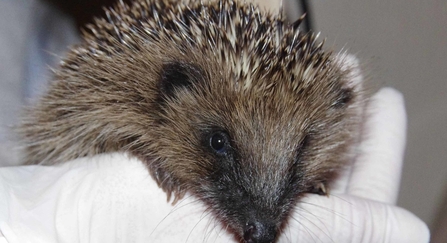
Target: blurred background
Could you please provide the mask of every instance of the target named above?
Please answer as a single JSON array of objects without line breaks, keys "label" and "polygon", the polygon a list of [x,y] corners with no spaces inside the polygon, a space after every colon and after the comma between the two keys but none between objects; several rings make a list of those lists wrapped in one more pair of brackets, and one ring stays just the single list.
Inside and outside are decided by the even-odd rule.
[{"label": "blurred background", "polygon": [[[429,225],[432,233],[432,242],[447,242],[447,43],[447,0],[429,0],[425,1],[413,0],[377,1],[361,0],[354,1],[344,0],[317,0],[311,1],[283,0],[288,17],[293,21],[303,13],[303,6],[307,6],[311,29],[321,33],[320,38],[326,38],[326,47],[337,51],[343,49],[356,55],[363,64],[368,80],[373,87],[390,86],[402,92],[405,96],[408,118],[408,139],[399,200],[398,205],[414,213]],[[0,0],[0,166],[16,165],[20,162],[20,157],[14,135],[10,131],[10,127],[17,123],[22,105],[33,102],[45,89],[47,80],[51,77],[50,67],[56,67],[59,59],[69,45],[79,42],[79,28],[92,20],[92,16],[102,15],[102,5],[110,5],[113,0]],[[258,0],[265,8],[278,9],[279,0]]]}]

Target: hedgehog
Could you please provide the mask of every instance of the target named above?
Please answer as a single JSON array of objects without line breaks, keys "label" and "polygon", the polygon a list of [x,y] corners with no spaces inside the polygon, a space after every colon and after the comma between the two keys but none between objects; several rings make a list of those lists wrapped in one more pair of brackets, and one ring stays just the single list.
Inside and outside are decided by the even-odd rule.
[{"label": "hedgehog", "polygon": [[326,50],[316,34],[300,30],[299,26],[303,18],[288,24],[282,14],[262,11],[255,5],[237,0],[184,0],[177,2],[170,0],[135,0],[131,5],[121,1],[107,11],[104,18],[98,18],[83,31],[83,42],[70,50],[57,68],[46,94],[34,105],[27,110],[20,128],[25,154],[25,162],[29,164],[52,164],[108,152],[123,152],[142,160],[150,174],[167,195],[167,199],[174,203],[188,193],[200,200],[224,228],[233,234],[236,242],[257,243],[276,242],[298,202],[307,193],[327,194],[331,184],[340,172],[349,164],[362,120],[362,107],[365,102],[357,66],[347,55]]}]

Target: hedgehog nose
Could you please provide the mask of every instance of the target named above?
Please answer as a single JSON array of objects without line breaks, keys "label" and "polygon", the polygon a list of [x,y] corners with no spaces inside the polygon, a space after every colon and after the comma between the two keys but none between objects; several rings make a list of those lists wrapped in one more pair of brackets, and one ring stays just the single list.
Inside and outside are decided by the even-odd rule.
[{"label": "hedgehog nose", "polygon": [[248,243],[272,243],[275,241],[276,237],[276,227],[275,225],[271,223],[255,222],[250,222],[245,225],[244,232],[244,240]]}]

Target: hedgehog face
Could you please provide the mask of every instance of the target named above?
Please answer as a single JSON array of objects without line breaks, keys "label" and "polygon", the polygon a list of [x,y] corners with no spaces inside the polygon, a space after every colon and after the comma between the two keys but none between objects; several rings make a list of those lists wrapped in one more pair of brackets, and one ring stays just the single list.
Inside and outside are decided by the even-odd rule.
[{"label": "hedgehog face", "polygon": [[[273,242],[281,230],[298,199],[306,193],[325,193],[324,186],[335,176],[335,172],[343,166],[348,157],[347,145],[351,143],[355,120],[350,120],[345,117],[353,112],[356,97],[351,93],[352,89],[345,84],[341,70],[332,71],[338,73],[307,86],[290,85],[294,82],[307,83],[301,80],[280,79],[279,73],[260,75],[258,82],[249,87],[242,86],[247,81],[241,79],[235,80],[235,75],[224,68],[217,72],[206,64],[175,60],[162,65],[161,79],[160,120],[155,131],[159,132],[156,136],[159,143],[155,152],[160,160],[154,167],[160,175],[169,175],[168,179],[160,177],[162,187],[168,187],[167,191],[177,193],[176,189],[183,187],[207,204],[210,210],[241,239],[247,242]],[[316,93],[324,97],[315,98]]]}]

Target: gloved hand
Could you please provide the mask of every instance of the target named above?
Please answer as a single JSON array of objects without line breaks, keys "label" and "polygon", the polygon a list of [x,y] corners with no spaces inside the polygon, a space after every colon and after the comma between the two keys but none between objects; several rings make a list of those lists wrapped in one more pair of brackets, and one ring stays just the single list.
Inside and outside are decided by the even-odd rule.
[{"label": "gloved hand", "polygon": [[[166,195],[154,182],[141,162],[122,154],[107,154],[88,159],[81,159],[56,166],[31,166],[0,168],[0,242],[18,243],[29,242],[162,242],[234,242],[232,236],[225,231],[199,201],[189,195],[173,206],[166,201]],[[406,210],[395,206],[399,185],[405,139],[406,121],[402,96],[392,89],[387,88],[381,90],[372,98],[368,108],[369,114],[365,127],[366,134],[360,146],[360,153],[351,169],[338,180],[329,197],[310,194],[298,205],[281,237],[278,242],[406,242],[429,242],[429,232],[426,224]]]}]

